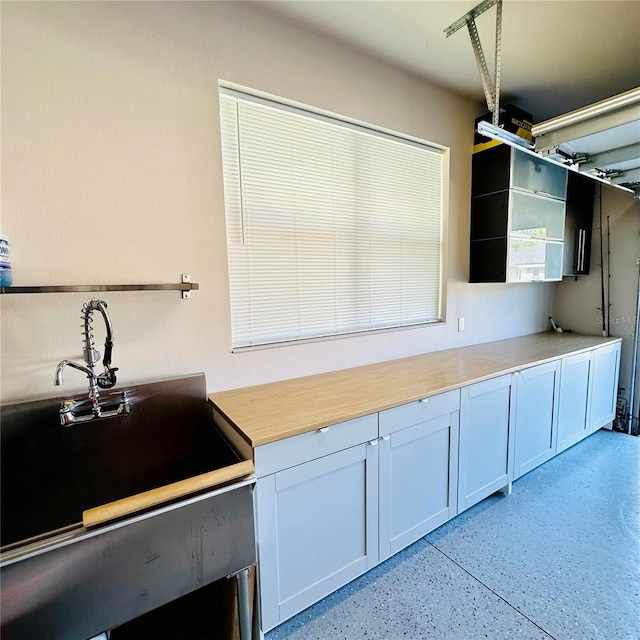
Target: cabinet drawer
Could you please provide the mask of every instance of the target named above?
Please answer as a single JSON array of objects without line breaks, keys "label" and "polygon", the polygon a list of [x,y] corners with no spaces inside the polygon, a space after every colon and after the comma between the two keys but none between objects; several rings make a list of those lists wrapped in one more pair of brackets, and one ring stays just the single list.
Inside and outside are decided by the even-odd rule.
[{"label": "cabinet drawer", "polygon": [[371,440],[378,439],[378,413],[362,417],[344,422],[258,447],[254,450],[254,464],[257,477],[261,477],[341,450]]},{"label": "cabinet drawer", "polygon": [[424,422],[443,415],[458,411],[460,407],[460,390],[456,390],[441,394],[380,412],[379,417],[379,424],[380,436],[385,436],[410,426]]}]

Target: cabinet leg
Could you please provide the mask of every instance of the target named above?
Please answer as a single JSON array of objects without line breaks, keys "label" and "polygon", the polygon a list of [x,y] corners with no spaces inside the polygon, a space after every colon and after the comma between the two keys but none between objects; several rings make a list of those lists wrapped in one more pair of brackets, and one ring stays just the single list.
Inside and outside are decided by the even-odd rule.
[{"label": "cabinet leg", "polygon": [[498,492],[503,494],[506,495],[511,495],[512,491],[512,483],[510,482],[499,490]]},{"label": "cabinet leg", "polygon": [[236,576],[238,613],[239,625],[239,632],[240,640],[251,640],[252,630],[252,626],[249,595],[249,572],[248,568],[237,573]]},{"label": "cabinet leg", "polygon": [[258,569],[256,564],[254,583],[253,605],[252,636],[252,640],[264,640],[264,634],[261,629],[261,621],[260,596],[259,590]]}]

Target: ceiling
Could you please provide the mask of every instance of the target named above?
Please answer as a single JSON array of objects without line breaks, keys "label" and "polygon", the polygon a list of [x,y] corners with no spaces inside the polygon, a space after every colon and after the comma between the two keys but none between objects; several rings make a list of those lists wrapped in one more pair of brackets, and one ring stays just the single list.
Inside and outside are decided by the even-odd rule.
[{"label": "ceiling", "polygon": [[[536,123],[625,91],[640,85],[640,2],[630,0],[503,0],[501,63],[501,103],[510,102],[531,113]],[[360,51],[375,58],[484,105],[484,95],[468,32],[463,28],[447,38],[443,30],[478,4],[477,0],[259,0],[256,6]],[[476,23],[491,75],[493,71],[496,10],[494,6],[477,18]]]},{"label": "ceiling", "polygon": [[[502,19],[500,104],[512,103],[532,114],[534,125],[628,91],[640,86],[640,1],[629,0],[503,0]],[[486,106],[485,96],[468,31],[465,26],[447,37],[444,30],[479,4],[481,0],[261,0],[252,3],[255,7],[279,16],[299,26],[357,50],[371,57]],[[578,155],[596,153],[601,164],[589,172],[608,171],[621,167],[619,157],[607,153],[612,149],[624,148],[628,173],[613,179],[640,194],[640,102],[640,98],[631,105],[634,120],[614,132],[605,125],[603,134],[592,122],[590,133],[597,133],[596,138],[574,140],[570,135],[554,134],[562,143],[562,151]],[[492,6],[477,17],[475,22],[491,79],[494,73],[496,21],[496,7]],[[629,151],[634,157],[629,168]]]}]

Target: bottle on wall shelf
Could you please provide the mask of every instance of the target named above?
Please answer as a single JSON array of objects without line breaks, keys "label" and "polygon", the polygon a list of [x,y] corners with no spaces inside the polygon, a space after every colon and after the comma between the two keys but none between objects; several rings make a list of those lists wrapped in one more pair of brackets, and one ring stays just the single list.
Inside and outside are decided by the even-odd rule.
[{"label": "bottle on wall shelf", "polygon": [[6,236],[0,234],[0,286],[5,287],[11,286],[13,280],[12,277],[12,273],[9,248],[9,242]]}]

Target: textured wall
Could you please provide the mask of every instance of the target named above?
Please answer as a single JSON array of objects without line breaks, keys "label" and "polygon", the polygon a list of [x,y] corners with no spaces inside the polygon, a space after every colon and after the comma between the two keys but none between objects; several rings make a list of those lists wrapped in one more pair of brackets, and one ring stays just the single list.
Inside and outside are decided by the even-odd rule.
[{"label": "textured wall", "polygon": [[[114,365],[119,367],[121,384],[204,370],[211,391],[342,368],[455,346],[545,330],[553,296],[553,285],[473,285],[467,284],[470,181],[473,118],[484,109],[424,82],[262,12],[259,8],[240,2],[69,2],[22,3],[2,2],[2,232],[10,237],[15,285],[159,282],[177,282],[181,273],[190,273],[201,289],[184,302],[178,293],[104,293],[115,329]],[[447,324],[234,354],[230,350],[230,329],[217,96],[219,78],[451,147]],[[2,317],[2,400],[55,395],[53,372],[61,358],[81,358],[80,309],[87,294],[55,294],[32,296],[3,296],[0,302]],[[64,392],[84,389],[86,383],[79,372],[67,371]],[[456,317],[465,316],[466,331],[458,334]],[[102,343],[103,334],[97,321],[96,339]]]}]

